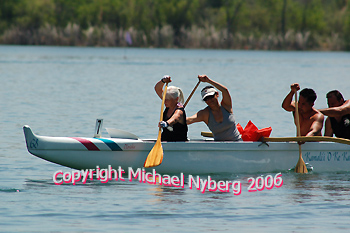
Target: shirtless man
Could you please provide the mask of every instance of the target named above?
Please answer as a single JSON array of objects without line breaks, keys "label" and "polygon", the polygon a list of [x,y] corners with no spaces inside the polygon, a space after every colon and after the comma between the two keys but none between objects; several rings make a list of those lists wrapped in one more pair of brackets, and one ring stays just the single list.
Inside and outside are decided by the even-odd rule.
[{"label": "shirtless man", "polygon": [[328,116],[325,123],[325,131],[324,136],[328,136],[333,137],[333,133],[337,137],[343,138],[350,139],[350,100],[345,100],[340,92],[336,90],[328,92],[326,96],[329,108],[322,109],[318,110],[323,114]]},{"label": "shirtless man", "polygon": [[[299,111],[300,132],[301,136],[321,136],[321,131],[323,126],[324,116],[323,114],[313,107],[315,101],[317,97],[313,89],[305,88],[300,92],[298,104],[299,106],[298,113]],[[293,112],[294,120],[296,125],[295,114],[295,101],[292,101],[294,95],[296,91],[300,90],[300,87],[298,83],[291,84],[291,90],[284,100],[282,104],[282,108],[289,112]]]}]

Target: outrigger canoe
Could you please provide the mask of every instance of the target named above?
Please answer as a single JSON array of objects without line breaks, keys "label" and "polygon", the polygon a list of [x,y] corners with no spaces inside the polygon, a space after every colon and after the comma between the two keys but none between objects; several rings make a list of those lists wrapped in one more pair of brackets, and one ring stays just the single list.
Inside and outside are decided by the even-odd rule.
[{"label": "outrigger canoe", "polygon": [[[162,164],[155,168],[157,173],[170,174],[178,173],[193,174],[228,173],[246,173],[269,172],[286,171],[294,167],[299,159],[298,143],[294,141],[280,142],[220,142],[207,139],[198,139],[185,142],[162,142],[164,156]],[[142,167],[150,151],[155,144],[155,140],[143,140],[130,133],[124,132],[119,135],[115,133],[109,133],[110,137],[59,137],[41,136],[34,134],[29,126],[23,126],[28,152],[44,160],[74,169],[93,169],[97,167],[106,168],[110,165],[114,168],[120,167],[125,170],[131,167],[135,169]],[[308,142],[302,145],[302,155],[309,168],[316,172],[350,172],[350,145],[325,141],[318,142]]]}]

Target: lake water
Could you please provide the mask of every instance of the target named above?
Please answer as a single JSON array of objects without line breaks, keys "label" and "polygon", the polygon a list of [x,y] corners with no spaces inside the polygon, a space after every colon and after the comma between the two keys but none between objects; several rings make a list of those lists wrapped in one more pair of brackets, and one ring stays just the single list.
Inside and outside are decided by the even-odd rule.
[{"label": "lake water", "polygon": [[[302,88],[311,87],[318,93],[316,108],[326,107],[326,92],[338,88],[346,98],[350,98],[350,53],[340,52],[288,52],[157,49],[9,46],[0,46],[0,117],[0,232],[200,232],[206,231],[273,232],[350,232],[350,173],[321,173],[297,174],[282,170],[283,187],[255,192],[247,192],[249,176],[255,178],[274,174],[235,174],[211,174],[215,178],[242,182],[242,192],[239,196],[232,193],[210,192],[202,193],[195,189],[158,186],[134,182],[110,182],[106,184],[96,181],[74,185],[55,185],[51,178],[56,170],[71,171],[71,169],[47,162],[29,154],[26,149],[22,127],[28,124],[38,135],[93,137],[96,118],[104,118],[104,127],[117,128],[131,132],[142,138],[156,138],[161,101],[154,92],[154,84],[168,73],[173,79],[172,85],[181,87],[186,98],[198,81],[197,74],[205,74],[228,87],[231,93],[236,120],[244,127],[250,119],[260,128],[272,126],[272,136],[295,136],[292,114],[282,110],[281,104],[292,83],[299,82]],[[201,84],[186,108],[187,115],[191,115],[206,105],[200,98],[200,91],[205,85]],[[189,126],[189,139],[201,138],[200,131],[209,131],[202,122]],[[102,136],[108,136],[105,130]]]}]

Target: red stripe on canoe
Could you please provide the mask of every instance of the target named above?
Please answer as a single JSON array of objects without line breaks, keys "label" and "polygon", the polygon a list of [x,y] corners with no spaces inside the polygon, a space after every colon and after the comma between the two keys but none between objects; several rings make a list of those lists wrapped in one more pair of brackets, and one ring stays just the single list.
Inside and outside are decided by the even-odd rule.
[{"label": "red stripe on canoe", "polygon": [[74,139],[78,141],[84,145],[88,150],[95,151],[99,151],[99,148],[94,144],[90,141],[86,139],[74,137],[71,138]]}]

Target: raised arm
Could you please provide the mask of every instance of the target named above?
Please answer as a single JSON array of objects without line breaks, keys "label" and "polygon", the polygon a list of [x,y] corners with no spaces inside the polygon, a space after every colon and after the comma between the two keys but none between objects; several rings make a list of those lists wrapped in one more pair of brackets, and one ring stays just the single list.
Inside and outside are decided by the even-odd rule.
[{"label": "raised arm", "polygon": [[156,83],[155,87],[154,87],[157,94],[160,98],[161,100],[163,97],[163,87],[165,83],[170,83],[171,81],[171,77],[166,75],[161,79],[161,80]]},{"label": "raised arm", "polygon": [[296,91],[300,90],[300,88],[299,84],[295,83],[291,85],[291,90],[287,95],[283,101],[282,104],[282,108],[289,112],[295,111],[295,102],[293,101],[293,97]]},{"label": "raised arm", "polygon": [[219,90],[222,94],[222,98],[221,105],[227,110],[232,113],[233,112],[232,107],[232,100],[229,92],[227,88],[223,85],[217,82],[212,80],[206,75],[198,75],[199,80],[202,82],[206,82],[210,84]]}]

